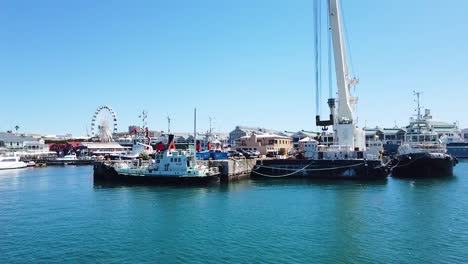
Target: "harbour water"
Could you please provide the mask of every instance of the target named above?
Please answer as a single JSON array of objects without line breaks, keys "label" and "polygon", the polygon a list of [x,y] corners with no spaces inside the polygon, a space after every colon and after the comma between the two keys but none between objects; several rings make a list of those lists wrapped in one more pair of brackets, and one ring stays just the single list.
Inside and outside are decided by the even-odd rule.
[{"label": "harbour water", "polygon": [[468,194],[468,162],[461,162],[455,169],[455,178],[400,180],[390,178],[386,181],[372,182],[281,180],[246,180],[234,183],[204,187],[132,186],[103,186],[93,184],[92,167],[54,167],[0,172],[0,263],[85,263],[274,263],[464,263],[468,258]]}]

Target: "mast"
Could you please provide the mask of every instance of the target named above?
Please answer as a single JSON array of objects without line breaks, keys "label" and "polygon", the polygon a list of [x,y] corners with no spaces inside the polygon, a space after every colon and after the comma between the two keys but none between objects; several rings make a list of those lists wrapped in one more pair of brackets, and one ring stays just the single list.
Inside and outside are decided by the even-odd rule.
[{"label": "mast", "polygon": [[421,113],[420,108],[421,110],[420,101],[420,95],[423,93],[414,91],[413,92],[416,97],[417,109],[417,121],[420,121],[421,119]]},{"label": "mast", "polygon": [[195,107],[194,112],[194,166],[196,166],[196,113],[197,111]]},{"label": "mast", "polygon": [[413,91],[413,93],[416,97],[417,109],[417,114],[416,121],[418,132],[419,134],[421,131],[421,123],[420,123],[422,119],[421,113],[420,98],[420,97],[422,93],[423,92],[419,92]]},{"label": "mast", "polygon": [[211,117],[209,117],[209,132],[210,136],[212,132],[212,122],[213,118]]},{"label": "mast", "polygon": [[142,122],[142,130],[143,130],[147,127],[147,123],[146,121],[148,112],[144,110],[143,110],[141,114],[140,113],[139,118],[141,118]]},{"label": "mast", "polygon": [[168,133],[169,134],[170,134],[170,130],[171,120],[172,120],[168,114],[167,118],[168,126],[168,131],[167,129]]}]

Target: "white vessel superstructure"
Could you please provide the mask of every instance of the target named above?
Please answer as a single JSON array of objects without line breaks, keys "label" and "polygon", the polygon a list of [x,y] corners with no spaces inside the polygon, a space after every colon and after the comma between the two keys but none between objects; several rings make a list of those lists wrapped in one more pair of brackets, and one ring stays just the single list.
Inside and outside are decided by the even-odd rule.
[{"label": "white vessel superstructure", "polygon": [[8,155],[6,156],[0,156],[0,170],[15,169],[26,168],[27,166],[26,162],[20,161],[20,157],[15,155]]}]

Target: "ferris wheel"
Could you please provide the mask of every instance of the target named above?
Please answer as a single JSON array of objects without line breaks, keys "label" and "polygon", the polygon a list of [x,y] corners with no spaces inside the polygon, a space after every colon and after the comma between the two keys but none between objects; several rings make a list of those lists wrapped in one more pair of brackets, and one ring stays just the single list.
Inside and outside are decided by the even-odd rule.
[{"label": "ferris wheel", "polygon": [[98,137],[101,142],[109,142],[113,141],[112,134],[117,132],[117,121],[116,114],[111,107],[104,105],[98,107],[95,112],[92,118],[91,127],[91,133],[92,137]]}]

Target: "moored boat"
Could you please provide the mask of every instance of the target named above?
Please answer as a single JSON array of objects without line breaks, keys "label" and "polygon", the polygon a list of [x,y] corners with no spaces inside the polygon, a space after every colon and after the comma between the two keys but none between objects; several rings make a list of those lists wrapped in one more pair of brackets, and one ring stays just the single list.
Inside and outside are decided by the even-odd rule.
[{"label": "moored boat", "polygon": [[19,156],[14,155],[12,156],[0,156],[0,170],[16,169],[25,168],[27,167],[27,164],[25,162],[21,161]]},{"label": "moored boat", "polygon": [[211,168],[205,165],[198,163],[195,152],[195,144],[193,149],[186,149],[184,150],[175,148],[174,139],[174,135],[169,135],[167,147],[163,150],[158,152],[154,155],[154,159],[150,159],[148,164],[143,165],[141,159],[134,162],[122,161],[115,164],[112,169],[113,173],[95,173],[95,179],[102,179],[114,181],[119,181],[133,183],[206,183],[219,181],[220,175],[218,168],[214,167]]},{"label": "moored boat", "polygon": [[137,183],[203,183],[219,181],[219,171],[215,168],[210,168],[204,165],[198,164],[195,158],[195,154],[190,150],[179,150],[171,148],[157,153],[154,160],[150,160],[149,165],[134,165],[134,163],[124,162],[126,163],[117,163],[114,167],[117,175],[113,178],[116,180],[120,180]]},{"label": "moored boat", "polygon": [[[381,157],[383,152],[382,143],[378,142],[366,149],[365,136],[363,129],[358,127],[356,111],[357,98],[351,95],[352,88],[358,83],[358,79],[349,77],[345,49],[341,12],[338,0],[329,0],[328,5],[328,15],[330,23],[331,37],[331,43],[333,47],[333,55],[335,67],[335,77],[337,84],[337,98],[328,98],[328,104],[330,111],[329,120],[321,120],[320,115],[316,115],[316,127],[322,127],[324,137],[329,127],[333,127],[333,144],[323,144],[321,137],[305,142],[305,152],[304,159],[295,159],[259,160],[252,172],[252,177],[268,177],[272,178],[287,177],[315,178],[368,180],[373,179],[385,179],[388,174],[386,167],[383,163]],[[315,9],[316,26],[315,33],[315,57],[316,69],[315,84],[317,88],[317,103],[319,99],[321,83],[319,54],[324,53],[320,49],[320,32],[318,20],[322,19],[320,4]],[[329,95],[333,94],[331,85]],[[338,102],[336,109],[335,105],[336,99]],[[328,76],[331,81],[333,76]],[[331,53],[328,58],[331,60]]]},{"label": "moored boat", "polygon": [[438,134],[433,129],[429,121],[421,117],[419,99],[421,93],[414,93],[417,97],[417,119],[410,119],[410,124],[405,135],[405,143],[399,147],[395,158],[392,162],[391,173],[393,177],[404,177],[408,178],[429,177],[434,177],[453,176],[453,167],[458,163],[457,159],[448,154],[445,145],[440,142]]}]

